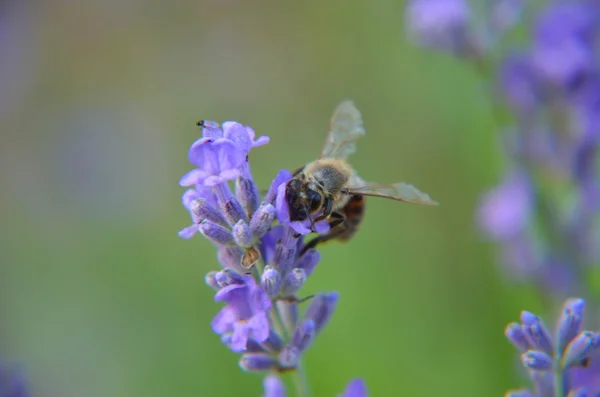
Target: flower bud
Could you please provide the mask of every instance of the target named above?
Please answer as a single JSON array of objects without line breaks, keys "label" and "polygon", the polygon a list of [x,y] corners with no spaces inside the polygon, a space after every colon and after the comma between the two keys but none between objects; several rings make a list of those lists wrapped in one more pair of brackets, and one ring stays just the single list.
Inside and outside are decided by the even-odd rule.
[{"label": "flower bud", "polygon": [[313,339],[315,335],[315,325],[314,321],[310,320],[306,320],[299,323],[294,333],[292,341],[292,345],[296,347],[299,351],[303,351],[309,346]]},{"label": "flower bud", "polygon": [[521,314],[522,325],[524,334],[532,349],[542,351],[551,356],[553,355],[552,340],[549,332],[541,319],[532,313],[524,311]]},{"label": "flower bud", "polygon": [[599,350],[600,342],[600,335],[592,332],[586,331],[582,332],[573,339],[566,348],[564,354],[562,361],[562,367],[566,369],[581,362]]},{"label": "flower bud", "polygon": [[244,279],[242,275],[233,270],[229,269],[224,269],[224,270],[217,272],[214,277],[217,284],[221,289],[229,285],[236,284],[240,285],[244,284]]},{"label": "flower bud", "polygon": [[585,303],[583,299],[570,299],[565,303],[558,326],[558,353],[562,354],[569,343],[577,336],[580,331],[583,315]]},{"label": "flower bud", "polygon": [[278,271],[268,265],[265,268],[263,273],[261,277],[261,285],[264,291],[271,297],[276,296],[279,292],[281,284],[281,277]]},{"label": "flower bud", "polygon": [[521,356],[522,362],[525,367],[531,369],[539,371],[547,371],[552,369],[553,358],[543,352],[531,350]]},{"label": "flower bud", "polygon": [[266,234],[275,219],[276,211],[275,207],[269,203],[263,203],[254,214],[250,222],[250,230],[253,235],[254,239],[259,239]]},{"label": "flower bud", "polygon": [[218,272],[216,271],[211,271],[205,275],[205,283],[210,287],[218,291],[221,287],[218,283],[215,277]]},{"label": "flower bud", "polygon": [[233,237],[228,229],[215,223],[210,221],[203,220],[199,227],[200,232],[208,239],[218,244],[225,245],[231,244],[233,241]]},{"label": "flower bud", "polygon": [[325,326],[333,313],[337,304],[339,296],[338,292],[333,292],[329,293],[320,294],[314,297],[306,313],[305,320],[312,320],[315,325],[315,334],[319,333],[321,329]]},{"label": "flower bud", "polygon": [[225,227],[227,226],[227,222],[218,210],[210,204],[209,204],[207,200],[202,198],[198,198],[200,199],[193,200],[190,205],[190,211],[192,215],[194,223],[199,223],[203,221],[203,220],[207,220]]},{"label": "flower bud", "polygon": [[237,198],[248,215],[252,214],[255,212],[258,205],[258,190],[252,179],[246,178],[240,176],[236,180],[236,196]]},{"label": "flower bud", "polygon": [[259,372],[268,371],[274,369],[278,367],[277,361],[268,355],[264,354],[245,354],[240,358],[239,364],[242,370],[249,372]]},{"label": "flower bud", "polygon": [[241,220],[234,225],[233,230],[233,237],[237,245],[244,248],[249,248],[252,244],[252,234],[249,227],[247,223]]},{"label": "flower bud", "polygon": [[530,349],[529,343],[528,343],[524,333],[521,325],[513,322],[508,325],[505,330],[505,335],[509,340],[519,351],[524,352]]},{"label": "flower bud", "polygon": [[282,295],[285,297],[294,297],[298,291],[304,284],[307,278],[305,271],[302,269],[294,268],[291,272],[287,274],[283,282],[282,289]]}]

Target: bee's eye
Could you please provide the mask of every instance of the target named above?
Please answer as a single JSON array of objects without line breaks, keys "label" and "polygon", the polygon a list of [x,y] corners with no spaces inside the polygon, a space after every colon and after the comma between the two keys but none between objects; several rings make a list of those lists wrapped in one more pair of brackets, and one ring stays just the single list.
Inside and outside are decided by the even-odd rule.
[{"label": "bee's eye", "polygon": [[313,190],[309,190],[307,193],[307,198],[310,202],[310,210],[312,211],[316,211],[321,205],[321,195]]}]

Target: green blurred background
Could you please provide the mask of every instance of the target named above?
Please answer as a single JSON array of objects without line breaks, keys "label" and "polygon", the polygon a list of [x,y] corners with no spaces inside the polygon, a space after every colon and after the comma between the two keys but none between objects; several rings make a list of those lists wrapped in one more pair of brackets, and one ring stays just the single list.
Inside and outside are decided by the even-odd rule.
[{"label": "green blurred background", "polygon": [[516,376],[515,353],[502,334],[505,323],[517,319],[520,309],[536,310],[541,306],[527,288],[507,284],[495,262],[494,249],[478,233],[473,217],[479,194],[500,178],[502,158],[486,91],[475,73],[449,57],[414,48],[403,36],[403,1],[305,1],[301,2],[218,0],[164,2],[139,0],[0,2],[0,118],[2,133],[0,152],[1,204],[0,275],[0,355],[26,370],[36,396],[65,397],[146,396],[261,396],[261,376],[241,373],[236,356],[225,348],[210,328],[210,320],[219,309],[202,277],[218,266],[212,246],[198,236],[187,242],[176,235],[190,220],[180,203],[179,177],[189,170],[187,148],[199,135],[195,119],[237,120],[272,138],[270,144],[252,151],[251,162],[256,180],[265,188],[280,168],[295,168],[318,155],[332,110],[341,99],[352,98],[363,113],[367,134],[351,161],[365,179],[382,182],[409,181],[442,203],[438,208],[421,208],[371,198],[362,231],[349,243],[323,246],[322,261],[303,292],[338,290],[342,295],[335,317],[306,354],[305,363],[316,397],[340,394],[350,377],[364,376],[373,396],[423,395],[492,396],[527,383]]}]

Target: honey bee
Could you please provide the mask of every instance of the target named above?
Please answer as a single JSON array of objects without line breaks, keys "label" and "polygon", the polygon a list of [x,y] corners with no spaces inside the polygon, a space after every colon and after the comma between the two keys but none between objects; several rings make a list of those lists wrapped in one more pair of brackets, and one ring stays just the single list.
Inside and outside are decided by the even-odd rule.
[{"label": "honey bee", "polygon": [[309,220],[313,231],[316,221],[327,220],[330,226],[329,231],[316,237],[305,245],[303,252],[321,243],[334,239],[345,241],[351,238],[356,232],[363,218],[365,209],[365,196],[381,197],[414,204],[433,206],[439,204],[430,198],[428,194],[422,192],[410,184],[398,183],[387,185],[368,183],[362,180],[346,160],[356,149],[356,141],[365,134],[361,114],[351,101],[343,101],[335,110],[331,119],[328,136],[318,159],[309,163],[295,171],[292,178],[287,184],[285,190],[285,199],[288,204],[291,222]]}]

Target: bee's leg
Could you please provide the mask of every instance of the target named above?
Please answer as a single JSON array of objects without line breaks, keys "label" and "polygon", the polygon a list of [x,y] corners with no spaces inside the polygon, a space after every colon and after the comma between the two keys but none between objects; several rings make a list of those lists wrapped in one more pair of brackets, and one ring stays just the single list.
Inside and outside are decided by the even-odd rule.
[{"label": "bee's leg", "polygon": [[[329,215],[330,221],[329,223],[330,227],[330,231],[337,226],[344,222],[346,218],[342,213],[337,212],[333,212]],[[328,234],[330,233],[329,231]]]},{"label": "bee's leg", "polygon": [[305,245],[300,252],[300,257],[308,250],[316,247],[318,244],[326,242],[332,239],[336,238],[345,230],[343,227],[337,228],[336,227],[342,224],[346,219],[344,215],[340,213],[336,212],[331,212],[330,217],[331,221],[329,222],[330,226],[330,230],[326,233],[318,236],[314,238]]},{"label": "bee's leg", "polygon": [[331,198],[327,197],[325,199],[325,208],[323,214],[324,218],[328,218],[331,214],[332,216],[333,206],[333,201]]},{"label": "bee's leg", "polygon": [[333,200],[329,198],[325,198],[323,214],[319,215],[318,217],[314,219],[314,223],[318,222],[322,220],[326,219],[332,215],[333,205]]}]

